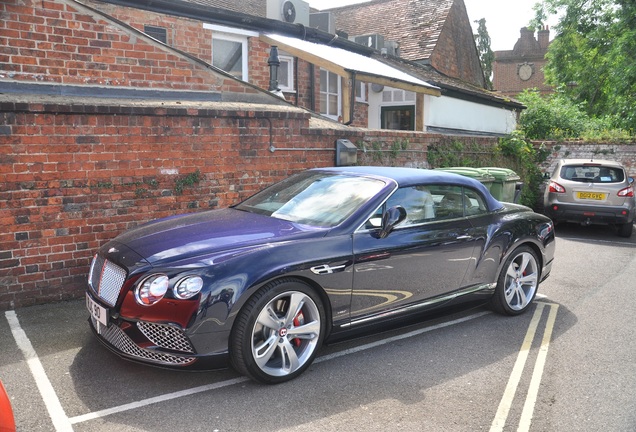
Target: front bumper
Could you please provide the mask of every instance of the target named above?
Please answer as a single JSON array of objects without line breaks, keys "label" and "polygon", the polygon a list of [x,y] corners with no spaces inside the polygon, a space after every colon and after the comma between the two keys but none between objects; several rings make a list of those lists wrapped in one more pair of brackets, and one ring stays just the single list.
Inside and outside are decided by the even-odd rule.
[{"label": "front bumper", "polygon": [[106,327],[91,316],[89,320],[91,329],[102,344],[117,355],[125,359],[166,368],[179,369],[208,370],[226,368],[228,364],[228,352],[199,355],[185,332],[175,325],[153,323],[146,321],[130,321],[119,318],[109,317]]}]

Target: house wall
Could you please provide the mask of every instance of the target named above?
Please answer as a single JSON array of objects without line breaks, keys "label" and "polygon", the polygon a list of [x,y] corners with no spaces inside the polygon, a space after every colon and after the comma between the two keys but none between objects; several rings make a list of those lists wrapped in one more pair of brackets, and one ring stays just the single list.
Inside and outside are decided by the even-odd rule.
[{"label": "house wall", "polygon": [[424,122],[427,127],[447,128],[465,131],[478,131],[490,134],[509,134],[516,129],[517,125],[515,112],[506,109],[489,106],[446,96],[437,97],[426,96],[425,101],[425,113]]},{"label": "house wall", "polygon": [[471,25],[463,1],[454,1],[439,37],[438,42],[430,58],[431,65],[440,72],[444,74],[474,85],[481,88],[485,88],[485,82],[483,73],[475,43]]},{"label": "house wall", "polygon": [[[493,86],[496,91],[508,96],[515,97],[525,89],[537,88],[543,95],[554,92],[553,88],[545,84],[543,69],[547,62],[545,58],[549,44],[549,29],[538,31],[536,39],[534,32],[523,27],[520,31],[520,37],[515,44],[513,50],[505,51],[496,51],[493,66]],[[533,72],[529,79],[522,79],[519,72],[520,67],[525,64],[529,65]]]},{"label": "house wall", "polygon": [[[504,108],[498,108],[446,96],[437,97],[424,95],[424,112],[416,112],[416,116],[422,116],[425,130],[430,127],[451,130],[481,132],[488,134],[508,134],[516,129],[517,124],[515,112]],[[415,101],[405,102],[383,102],[383,92],[377,92],[369,91],[369,128],[381,128],[381,107],[386,106],[415,105]]]},{"label": "house wall", "polygon": [[218,73],[195,61],[178,55],[148,38],[142,37],[79,6],[61,1],[8,0],[0,4],[0,12],[3,18],[0,22],[0,81],[47,83],[109,87],[121,87],[249,93],[257,94],[258,90]]}]

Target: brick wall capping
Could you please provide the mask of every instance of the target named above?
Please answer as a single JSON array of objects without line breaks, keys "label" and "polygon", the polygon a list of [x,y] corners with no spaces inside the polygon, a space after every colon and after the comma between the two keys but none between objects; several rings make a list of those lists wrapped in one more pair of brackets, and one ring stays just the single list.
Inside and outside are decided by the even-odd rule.
[{"label": "brick wall capping", "polygon": [[14,112],[72,114],[116,114],[162,116],[211,116],[222,117],[235,116],[255,118],[266,118],[310,119],[311,115],[308,111],[289,105],[274,105],[238,102],[174,101],[115,99],[107,99],[87,97],[76,97],[45,95],[34,95],[0,94],[0,112]]}]

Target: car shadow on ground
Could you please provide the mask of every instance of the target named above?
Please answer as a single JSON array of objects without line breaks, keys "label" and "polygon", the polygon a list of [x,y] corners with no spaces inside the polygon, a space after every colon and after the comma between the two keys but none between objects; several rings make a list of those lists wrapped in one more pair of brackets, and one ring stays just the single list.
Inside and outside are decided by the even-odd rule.
[{"label": "car shadow on ground", "polygon": [[[127,411],[111,415],[100,421],[124,425],[134,430],[167,430],[182,429],[185,425],[177,420],[188,415],[188,429],[221,430],[276,430],[291,428],[358,409],[362,406],[372,406],[390,401],[404,407],[425,402],[429,390],[482,369],[498,369],[501,362],[513,362],[538,304],[550,301],[542,298],[522,316],[504,317],[479,308],[425,321],[406,327],[323,347],[316,362],[303,375],[289,382],[273,386],[261,385],[247,380],[212,391],[207,391],[144,407],[142,411]],[[231,369],[209,372],[188,372],[160,369],[120,359],[91,337],[75,356],[70,369],[75,394],[84,410],[94,412],[133,402],[213,383],[221,383],[240,377]],[[481,312],[478,318],[383,344],[377,342],[469,315]],[[578,319],[566,309],[560,306],[552,337],[553,341],[574,325]],[[321,362],[321,357],[363,347],[360,351]],[[496,371],[496,379],[506,380],[512,364],[506,364],[506,371]],[[483,383],[485,390],[492,384],[491,377],[488,383]],[[540,336],[535,338],[535,344],[540,344]],[[69,416],[86,414],[68,412]],[[282,411],[298,415],[281,415]],[[541,318],[546,321],[545,309]]]},{"label": "car shadow on ground", "polygon": [[592,225],[586,226],[574,223],[560,222],[555,227],[556,238],[566,238],[570,240],[591,242],[596,241],[602,241],[611,242],[615,244],[623,244],[632,246],[636,245],[636,234],[632,234],[631,238],[626,238],[618,236],[616,227],[609,225]]}]

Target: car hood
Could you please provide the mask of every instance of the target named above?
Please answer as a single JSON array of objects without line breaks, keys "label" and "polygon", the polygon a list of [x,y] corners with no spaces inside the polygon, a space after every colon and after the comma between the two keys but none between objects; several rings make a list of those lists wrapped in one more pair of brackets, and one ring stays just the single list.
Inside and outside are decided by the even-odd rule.
[{"label": "car hood", "polygon": [[151,222],[125,232],[113,240],[130,248],[152,265],[206,255],[226,250],[249,246],[263,245],[275,242],[286,241],[314,236],[324,236],[328,230],[323,228],[316,228],[266,216],[232,209],[222,209],[171,217]]}]

